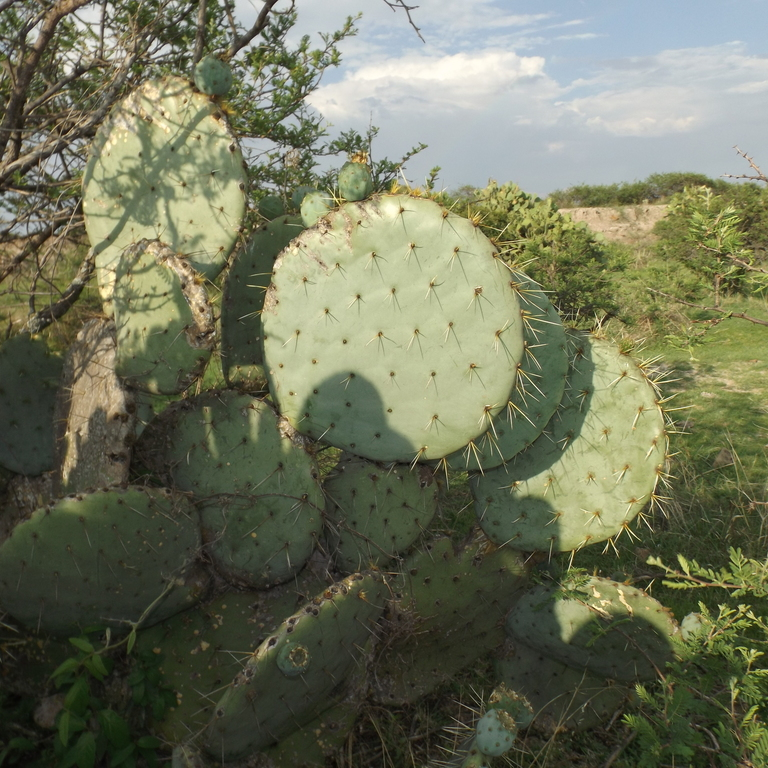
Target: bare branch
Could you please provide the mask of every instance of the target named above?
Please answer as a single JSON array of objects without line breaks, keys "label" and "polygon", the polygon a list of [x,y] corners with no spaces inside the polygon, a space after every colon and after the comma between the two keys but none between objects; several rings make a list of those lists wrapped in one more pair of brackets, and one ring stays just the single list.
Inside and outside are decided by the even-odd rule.
[{"label": "bare branch", "polygon": [[197,64],[202,58],[205,45],[205,32],[206,24],[207,0],[199,0],[198,11],[196,36],[195,49],[193,59],[193,64]]},{"label": "bare branch", "polygon": [[712,307],[694,303],[681,299],[664,292],[649,287],[647,288],[650,292],[672,300],[678,303],[694,308],[705,311],[710,311],[719,313],[723,315],[727,318],[733,317],[746,320],[755,324],[764,326],[768,326],[768,321],[750,316],[745,313],[741,313],[735,312],[718,307]]},{"label": "bare branch", "polygon": [[19,0],[2,0],[0,3],[0,13],[1,13],[10,7]]},{"label": "bare branch", "polygon": [[[254,24],[248,32],[233,40],[232,44],[226,56],[229,59],[233,58],[239,50],[246,46],[259,34],[265,29],[268,23],[270,13],[279,0],[264,0],[264,4]],[[291,10],[295,4],[292,1]]]},{"label": "bare branch", "polygon": [[745,175],[747,174],[737,175],[725,174],[725,178],[741,179],[764,182],[764,183],[768,183],[768,179],[760,168],[748,154],[740,149],[737,145],[734,148],[740,156],[747,160],[750,166],[755,172],[756,175]]},{"label": "bare branch", "polygon": [[31,316],[22,330],[32,334],[39,333],[67,312],[77,300],[93,274],[95,263],[94,249],[90,249],[80,266],[76,275],[63,293],[60,300]]},{"label": "bare branch", "polygon": [[18,128],[30,84],[44,52],[52,38],[58,23],[65,17],[92,0],[58,0],[48,11],[44,16],[38,36],[29,53],[16,69],[14,86],[6,105],[6,110],[0,128],[0,158],[4,155],[12,135]]},{"label": "bare branch", "polygon": [[417,27],[411,15],[411,11],[418,9],[419,6],[409,6],[405,4],[404,0],[383,0],[395,13],[398,9],[405,10],[408,20],[408,21],[422,42],[426,42],[422,35],[419,27]]}]

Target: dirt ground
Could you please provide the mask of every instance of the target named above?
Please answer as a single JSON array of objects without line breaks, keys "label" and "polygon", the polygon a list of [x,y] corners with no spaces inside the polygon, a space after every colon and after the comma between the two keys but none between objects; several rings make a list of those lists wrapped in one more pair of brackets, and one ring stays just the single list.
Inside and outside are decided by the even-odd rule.
[{"label": "dirt ground", "polygon": [[665,216],[667,209],[667,205],[657,205],[643,204],[634,206],[627,206],[612,208],[563,208],[559,210],[563,213],[570,215],[574,221],[586,223],[592,230],[603,234],[607,240],[629,245],[651,245],[656,239],[651,231],[656,222]]}]

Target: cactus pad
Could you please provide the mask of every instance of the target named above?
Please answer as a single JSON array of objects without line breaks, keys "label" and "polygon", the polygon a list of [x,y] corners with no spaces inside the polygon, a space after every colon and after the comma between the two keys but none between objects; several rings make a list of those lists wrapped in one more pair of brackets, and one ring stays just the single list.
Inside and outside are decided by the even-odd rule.
[{"label": "cactus pad", "polygon": [[538,440],[505,465],[473,477],[472,488],[479,523],[492,541],[526,551],[567,551],[607,539],[623,531],[650,499],[665,463],[667,442],[664,417],[658,402],[659,396],[642,369],[611,342],[581,334],[573,334],[570,375],[561,405]]},{"label": "cactus pad", "polygon": [[[264,749],[312,720],[333,705],[342,684],[362,661],[363,651],[384,608],[386,588],[382,578],[375,574],[355,574],[323,591],[282,624],[279,629],[257,648],[216,706],[214,718],[205,735],[205,748],[218,758],[228,760]],[[277,662],[286,643],[302,645],[311,660],[303,673],[291,676],[284,674]]]},{"label": "cactus pad", "polygon": [[233,81],[232,70],[228,63],[213,55],[206,55],[195,65],[193,77],[195,85],[202,93],[212,96],[226,96],[232,85]]},{"label": "cactus pad", "polygon": [[84,175],[83,204],[87,233],[95,251],[99,289],[105,302],[111,298],[115,267],[125,247],[142,239],[160,239],[178,253],[185,254],[193,268],[211,280],[224,268],[227,257],[235,245],[245,212],[245,173],[241,151],[219,107],[208,96],[196,92],[187,81],[172,77],[146,82],[115,106],[95,136]]},{"label": "cactus pad", "polygon": [[360,459],[350,458],[340,462],[331,475],[324,480],[324,487],[328,498],[326,512],[329,535],[337,565],[348,572],[383,563],[405,550],[422,534],[431,521],[437,509],[437,485],[427,467],[412,471],[407,465],[380,465]]},{"label": "cactus pad", "polygon": [[53,417],[56,393],[62,369],[62,362],[60,358],[50,353],[44,340],[27,334],[20,334],[7,340],[0,345],[0,464],[10,471],[27,475],[37,475],[52,468],[54,460],[54,438]]},{"label": "cactus pad", "polygon": [[606,679],[583,668],[572,667],[551,657],[546,651],[516,641],[507,643],[494,665],[497,678],[512,690],[524,696],[534,709],[534,720],[538,729],[553,734],[563,729],[582,731],[596,726],[614,716],[623,703],[631,697],[631,688]]},{"label": "cactus pad", "polygon": [[599,577],[594,577],[573,586],[550,587],[540,586],[534,588],[516,604],[507,617],[507,629],[513,639],[545,652],[553,658],[580,669],[586,669],[595,674],[626,682],[655,679],[673,657],[672,637],[679,635],[679,629],[668,610],[640,589]]},{"label": "cactus pad", "polygon": [[113,298],[117,343],[116,372],[133,386],[152,394],[174,394],[188,387],[202,372],[210,356],[215,336],[214,319],[205,288],[187,262],[180,258],[161,242],[143,240],[125,250],[117,267]]},{"label": "cactus pad", "polygon": [[370,195],[373,191],[373,184],[371,170],[367,163],[348,161],[341,167],[338,177],[338,182],[339,194],[344,200],[351,201],[361,201]]},{"label": "cactus pad", "polygon": [[229,684],[242,669],[250,653],[257,647],[310,597],[322,589],[323,581],[304,570],[296,584],[285,585],[268,591],[232,592],[222,595],[206,605],[178,614],[163,622],[140,632],[137,641],[137,650],[161,655],[160,669],[165,683],[175,691],[177,702],[175,707],[166,713],[157,725],[163,736],[174,743],[192,739],[207,726],[220,691]]},{"label": "cactus pad", "polygon": [[36,510],[30,518],[17,525],[0,547],[0,603],[3,609],[24,624],[54,633],[78,632],[78,628],[99,624],[128,630],[130,622],[148,624],[159,621],[194,604],[201,596],[205,581],[201,582],[195,564],[200,538],[195,511],[182,496],[167,490],[129,487],[66,497],[47,507]]},{"label": "cactus pad", "polygon": [[323,497],[315,461],[296,437],[294,430],[279,417],[267,402],[232,390],[208,392],[170,405],[143,434],[135,449],[146,466],[175,487],[194,494],[199,506],[206,549],[218,570],[229,579],[251,587],[264,587],[290,578],[309,558],[322,527]]},{"label": "cactus pad", "polygon": [[512,270],[512,280],[516,283],[523,321],[525,354],[519,366],[517,378],[507,406],[494,417],[486,433],[459,451],[445,458],[448,464],[453,469],[485,470],[498,466],[529,446],[541,433],[561,401],[565,386],[568,369],[568,358],[565,330],[555,309],[539,285],[522,273]]},{"label": "cactus pad", "polygon": [[499,258],[493,245],[470,221],[454,215],[431,200],[384,194],[359,203],[346,203],[323,218],[321,223],[297,237],[278,259],[262,315],[267,376],[281,411],[299,431],[372,460],[406,462],[441,458],[486,431],[490,417],[506,405],[523,352],[522,325],[518,300],[507,268]]},{"label": "cactus pad", "polygon": [[271,279],[276,257],[303,229],[301,218],[282,216],[257,229],[243,249],[236,256],[229,268],[223,290],[221,313],[221,355],[224,375],[228,385],[250,391],[263,390],[266,385],[263,369],[261,310],[264,302],[264,296]]},{"label": "cactus pad", "polygon": [[503,644],[505,635],[502,627],[505,615],[525,587],[527,576],[522,560],[517,553],[503,548],[487,550],[487,542],[469,543],[456,552],[449,539],[438,539],[421,552],[411,556],[404,562],[401,576],[392,583],[395,594],[385,627],[390,638],[376,661],[376,698],[385,704],[411,702],[431,691],[480,658]]}]

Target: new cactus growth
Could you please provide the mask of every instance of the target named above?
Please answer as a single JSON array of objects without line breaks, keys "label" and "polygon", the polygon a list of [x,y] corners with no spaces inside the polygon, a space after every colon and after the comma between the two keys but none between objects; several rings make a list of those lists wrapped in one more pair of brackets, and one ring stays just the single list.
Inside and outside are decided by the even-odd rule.
[{"label": "new cactus growth", "polygon": [[339,194],[345,200],[354,202],[363,200],[373,192],[373,183],[371,171],[366,158],[361,161],[354,159],[345,163],[340,170],[338,177]]},{"label": "new cactus growth", "polygon": [[202,93],[212,96],[222,97],[227,95],[232,86],[233,79],[230,65],[217,56],[206,55],[195,66],[193,76],[195,85]]}]

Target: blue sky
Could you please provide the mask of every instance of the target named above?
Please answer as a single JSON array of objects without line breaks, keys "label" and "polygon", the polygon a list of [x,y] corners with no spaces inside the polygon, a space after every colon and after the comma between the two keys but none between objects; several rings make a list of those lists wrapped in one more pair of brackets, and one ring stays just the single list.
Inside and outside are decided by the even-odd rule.
[{"label": "blue sky", "polygon": [[441,165],[440,183],[448,189],[464,184],[484,185],[489,178],[518,183],[523,189],[540,195],[578,183],[609,183],[642,179],[654,172],[695,171],[714,176],[749,172],[732,147],[737,145],[768,165],[768,0],[541,0],[535,4],[512,0],[408,0],[426,43],[418,39],[402,12],[393,13],[382,0],[297,0],[300,32],[332,31],[348,16],[363,11],[357,37],[342,44],[343,64],[325,79],[310,101],[337,130],[353,128],[363,131],[370,121],[382,129],[373,154],[395,158],[420,140],[430,146],[405,169],[409,180],[418,185],[432,166]]}]

